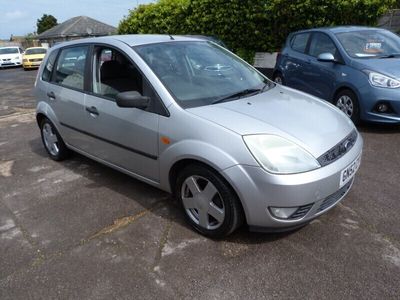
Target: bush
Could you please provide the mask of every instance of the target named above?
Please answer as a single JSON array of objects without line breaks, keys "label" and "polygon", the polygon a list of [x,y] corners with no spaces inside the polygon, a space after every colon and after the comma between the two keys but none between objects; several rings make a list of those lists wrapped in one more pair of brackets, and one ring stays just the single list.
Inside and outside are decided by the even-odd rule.
[{"label": "bush", "polygon": [[232,50],[251,63],[255,51],[272,52],[280,49],[289,33],[297,30],[315,27],[339,25],[375,25],[379,16],[395,4],[396,0],[161,0],[157,2],[140,6],[130,12],[119,24],[119,33],[158,33],[181,34],[197,34],[214,36],[222,40]]}]

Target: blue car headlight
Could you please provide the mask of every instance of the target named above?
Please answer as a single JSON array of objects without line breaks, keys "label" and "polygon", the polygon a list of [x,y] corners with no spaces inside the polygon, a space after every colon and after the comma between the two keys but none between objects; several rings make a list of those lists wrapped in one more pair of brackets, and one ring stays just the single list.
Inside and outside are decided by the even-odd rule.
[{"label": "blue car headlight", "polygon": [[369,81],[373,86],[392,89],[400,87],[400,81],[396,79],[387,76],[373,71],[366,71],[369,77]]}]

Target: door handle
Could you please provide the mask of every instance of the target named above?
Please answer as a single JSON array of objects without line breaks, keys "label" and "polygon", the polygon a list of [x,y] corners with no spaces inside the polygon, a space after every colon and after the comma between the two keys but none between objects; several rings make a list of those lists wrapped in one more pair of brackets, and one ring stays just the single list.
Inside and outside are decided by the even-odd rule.
[{"label": "door handle", "polygon": [[47,95],[50,99],[55,100],[56,98],[56,97],[53,91],[49,92],[47,92]]},{"label": "door handle", "polygon": [[87,112],[88,112],[92,115],[97,116],[99,115],[99,113],[96,107],[92,106],[91,107],[87,107],[85,108]]}]

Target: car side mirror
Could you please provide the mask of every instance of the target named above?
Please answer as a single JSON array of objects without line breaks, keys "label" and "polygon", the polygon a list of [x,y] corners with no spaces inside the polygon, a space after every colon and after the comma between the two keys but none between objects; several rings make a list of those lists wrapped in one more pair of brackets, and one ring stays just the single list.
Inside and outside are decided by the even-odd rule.
[{"label": "car side mirror", "polygon": [[333,54],[329,53],[323,53],[319,54],[317,58],[319,60],[317,61],[326,62],[334,62],[336,61]]},{"label": "car side mirror", "polygon": [[117,106],[122,107],[128,107],[132,108],[145,109],[149,106],[150,98],[146,96],[142,96],[139,92],[135,91],[125,91],[127,92],[122,92],[117,94],[116,97],[116,102]]}]

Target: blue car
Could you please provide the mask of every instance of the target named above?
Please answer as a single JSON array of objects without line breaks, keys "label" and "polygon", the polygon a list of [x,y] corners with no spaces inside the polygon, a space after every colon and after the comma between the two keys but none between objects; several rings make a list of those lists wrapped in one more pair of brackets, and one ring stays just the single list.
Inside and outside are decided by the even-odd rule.
[{"label": "blue car", "polygon": [[386,30],[377,28],[353,26],[344,26],[342,27],[320,28],[300,31],[290,34],[283,50],[278,57],[273,76],[274,81],[319,97],[334,104],[350,117],[356,125],[360,120],[385,123],[400,123],[400,37]]}]

